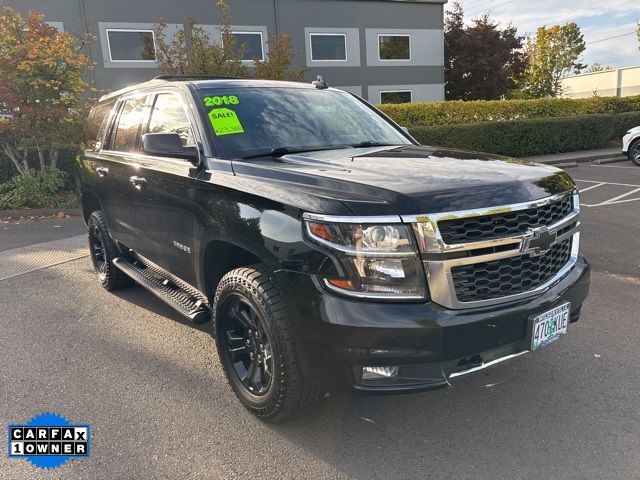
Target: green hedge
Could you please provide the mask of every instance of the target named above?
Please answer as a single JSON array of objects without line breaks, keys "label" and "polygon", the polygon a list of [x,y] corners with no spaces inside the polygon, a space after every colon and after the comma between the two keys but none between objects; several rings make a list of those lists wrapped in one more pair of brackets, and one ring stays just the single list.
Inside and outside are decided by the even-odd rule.
[{"label": "green hedge", "polygon": [[598,114],[615,114],[640,111],[640,96],[632,97],[596,97],[584,99],[547,99],[525,100],[469,101],[454,101],[422,103],[391,104],[378,105],[381,109],[401,125],[409,128],[425,126],[461,124],[479,122],[518,120]]},{"label": "green hedge", "polygon": [[458,125],[445,125],[413,128],[409,131],[421,144],[451,147],[517,157],[574,151],[590,150],[604,147],[608,141],[615,137],[617,129],[624,129],[622,125],[635,121],[638,117],[629,116],[622,118],[618,115],[589,115],[571,117],[473,123]]},{"label": "green hedge", "polygon": [[635,112],[630,112],[622,113],[616,116],[614,122],[614,138],[618,139],[624,136],[628,130],[635,127],[640,126],[640,110]]}]

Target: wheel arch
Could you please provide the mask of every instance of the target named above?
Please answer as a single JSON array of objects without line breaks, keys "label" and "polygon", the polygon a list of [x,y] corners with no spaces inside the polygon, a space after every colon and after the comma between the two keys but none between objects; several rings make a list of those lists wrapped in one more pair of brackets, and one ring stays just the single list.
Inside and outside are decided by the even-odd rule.
[{"label": "wheel arch", "polygon": [[94,211],[103,209],[97,195],[90,191],[84,191],[81,196],[81,203],[84,221],[87,223],[90,215]]},{"label": "wheel arch", "polygon": [[207,244],[203,254],[202,269],[201,277],[204,284],[204,291],[209,298],[212,298],[221,279],[226,273],[237,268],[244,267],[260,263],[272,269],[276,267],[273,261],[270,261],[257,253],[245,247],[223,240],[213,240]]}]

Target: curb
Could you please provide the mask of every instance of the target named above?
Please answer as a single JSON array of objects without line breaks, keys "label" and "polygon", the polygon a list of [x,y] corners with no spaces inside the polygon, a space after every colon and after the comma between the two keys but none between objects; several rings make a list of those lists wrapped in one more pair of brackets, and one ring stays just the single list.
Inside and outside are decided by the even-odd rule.
[{"label": "curb", "polygon": [[20,210],[0,210],[0,218],[13,218],[36,217],[54,217],[62,214],[74,217],[83,215],[81,209],[24,209]]},{"label": "curb", "polygon": [[542,161],[539,158],[536,163],[541,163],[541,164],[557,166],[575,166],[581,163],[592,163],[597,164],[612,163],[628,161],[627,157],[619,154],[611,155],[612,154],[602,155],[598,155],[581,157],[560,159],[554,160]]}]

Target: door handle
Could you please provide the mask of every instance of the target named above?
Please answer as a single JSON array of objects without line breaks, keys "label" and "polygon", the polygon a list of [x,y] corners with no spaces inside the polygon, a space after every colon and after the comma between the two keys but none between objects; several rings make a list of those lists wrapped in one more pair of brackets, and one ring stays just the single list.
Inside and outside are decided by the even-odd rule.
[{"label": "door handle", "polygon": [[97,173],[99,177],[104,177],[109,173],[109,169],[105,167],[98,167],[96,168],[95,169],[96,174]]},{"label": "door handle", "polygon": [[129,178],[130,183],[132,183],[135,188],[139,190],[143,187],[142,186],[146,184],[146,179],[141,177],[135,176],[133,176]]}]

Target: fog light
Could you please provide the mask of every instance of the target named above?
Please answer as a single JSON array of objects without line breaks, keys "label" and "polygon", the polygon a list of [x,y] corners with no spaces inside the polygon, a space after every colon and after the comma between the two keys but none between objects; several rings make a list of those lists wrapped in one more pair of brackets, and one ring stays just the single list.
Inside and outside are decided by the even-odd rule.
[{"label": "fog light", "polygon": [[399,373],[399,366],[364,366],[362,373],[362,380],[375,380],[394,377],[397,377]]}]

